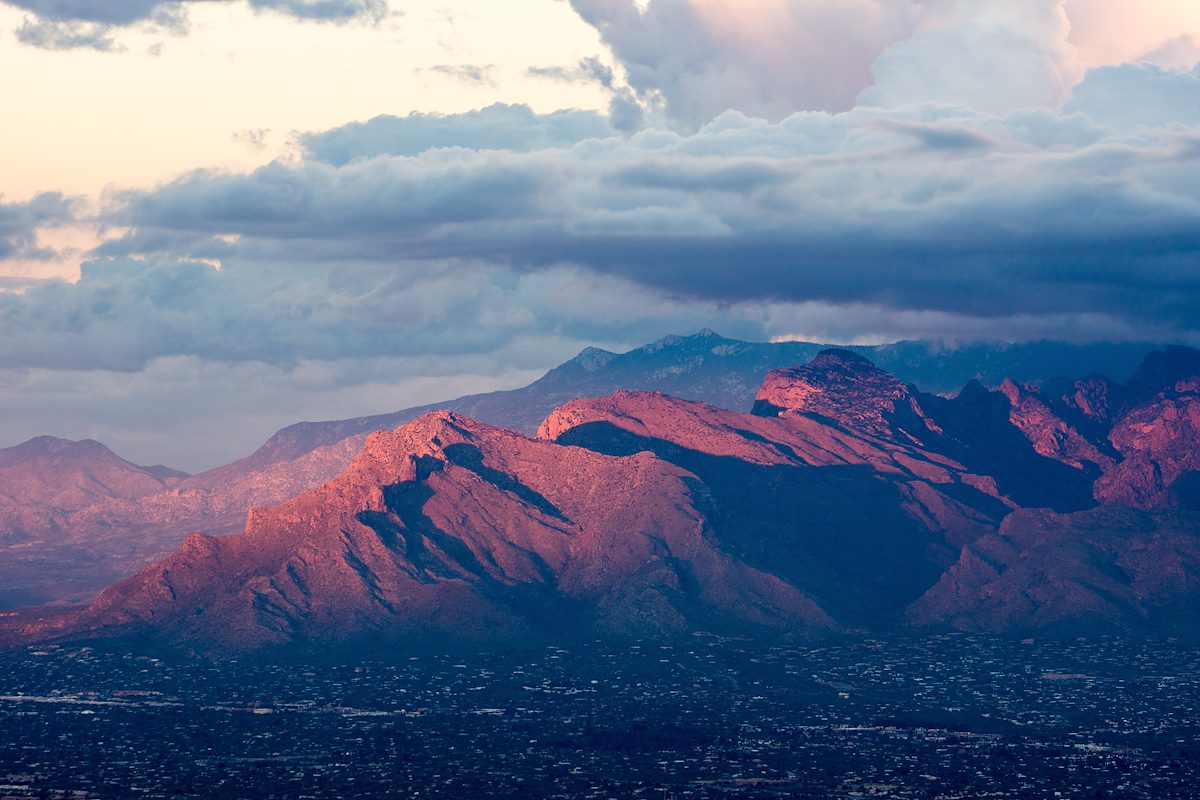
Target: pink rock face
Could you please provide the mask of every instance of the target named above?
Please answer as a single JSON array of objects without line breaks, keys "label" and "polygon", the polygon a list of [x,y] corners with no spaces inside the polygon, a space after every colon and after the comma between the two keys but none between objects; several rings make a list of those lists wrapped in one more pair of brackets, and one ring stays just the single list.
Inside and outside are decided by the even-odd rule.
[{"label": "pink rock face", "polygon": [[389,638],[418,632],[487,639],[554,622],[543,615],[607,631],[670,631],[730,625],[805,631],[834,626],[828,615],[795,587],[718,551],[711,526],[698,506],[687,474],[647,453],[620,459],[534,440],[439,411],[392,432],[372,434],[355,460],[337,479],[279,506],[254,510],[242,535],[222,538],[190,536],[178,553],[105,592],[89,610],[56,631],[61,634],[123,635],[140,630],[206,651],[255,649],[298,642],[339,641],[384,630]]},{"label": "pink rock face", "polygon": [[768,373],[756,398],[755,413],[783,417],[806,416],[827,419],[854,433],[890,438],[899,434],[918,441],[932,428],[906,386],[894,376],[877,368],[868,360],[849,351],[828,350],[804,367],[776,370]]},{"label": "pink rock face", "polygon": [[[1091,468],[1097,471],[1111,469],[1115,462],[1112,457],[1104,453],[1080,432],[1055,413],[1037,391],[1030,387],[1007,380],[1002,383],[1000,390],[1010,401],[1012,408],[1009,419],[1029,440],[1038,454],[1080,469]],[[1082,401],[1088,412],[1094,412],[1098,404],[1085,397]],[[1103,413],[1108,413],[1106,406]]]},{"label": "pink rock face", "polygon": [[1063,398],[1067,405],[1077,410],[1086,418],[1099,422],[1109,422],[1118,414],[1125,402],[1124,393],[1121,388],[1103,376],[1091,376],[1076,383],[1074,392],[1067,397]]},{"label": "pink rock face", "polygon": [[1172,487],[1185,472],[1200,470],[1200,377],[1181,382],[1148,404],[1133,409],[1117,423],[1109,438],[1124,459],[1111,467],[1096,483],[1096,497],[1103,502],[1125,504],[1141,508],[1152,508],[1169,502]]}]

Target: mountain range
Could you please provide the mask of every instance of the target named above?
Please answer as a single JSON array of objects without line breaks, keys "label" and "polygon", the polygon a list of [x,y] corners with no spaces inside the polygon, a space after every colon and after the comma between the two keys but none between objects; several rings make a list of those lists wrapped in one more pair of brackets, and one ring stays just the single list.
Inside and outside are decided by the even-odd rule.
[{"label": "mountain range", "polygon": [[[283,491],[291,465],[310,465],[305,491],[272,506],[252,509],[239,535],[190,534],[177,551],[106,590],[84,611],[30,626],[24,633],[38,640],[126,639],[214,654],[339,646],[409,647],[421,641],[478,643],[618,635],[755,634],[792,638],[856,631],[963,630],[1074,635],[1094,631],[1179,635],[1200,635],[1200,465],[1200,351],[1174,347],[1151,353],[1127,379],[1001,380],[995,389],[974,378],[953,397],[924,390],[847,349],[824,350],[803,364],[764,370],[744,411],[654,391],[631,389],[569,399],[545,415],[532,436],[444,408],[363,437],[357,433],[298,452],[327,434],[282,436],[270,459],[199,477],[228,492],[238,473],[285,476],[268,491]],[[563,369],[598,372],[617,359],[587,352]],[[161,493],[101,500],[109,509],[142,507]],[[725,342],[705,333],[664,347],[705,345],[711,354]],[[188,478],[165,493],[186,495]]]},{"label": "mountain range", "polygon": [[[279,503],[337,476],[349,464],[372,431],[391,429],[434,409],[446,409],[488,423],[532,435],[554,408],[575,398],[606,395],[617,390],[658,391],[736,411],[749,411],[764,374],[772,369],[806,363],[826,346],[800,342],[756,343],[728,339],[707,329],[691,336],[670,336],[622,355],[590,347],[525,388],[464,397],[434,405],[341,421],[297,423],[278,432],[254,453],[231,464],[190,476],[163,467],[141,468],[124,461],[94,442],[70,442],[41,437],[0,452],[0,608],[90,601],[103,588],[173,551],[190,531],[200,530],[217,536],[241,531],[250,507]],[[1133,344],[985,343],[955,346],[934,342],[904,342],[851,349],[927,392],[955,391],[970,379],[995,387],[1007,376],[1032,382],[1096,370],[1123,381],[1132,376],[1151,346]],[[63,488],[76,487],[73,493],[45,490],[60,479],[38,482],[48,466],[67,470]]]}]

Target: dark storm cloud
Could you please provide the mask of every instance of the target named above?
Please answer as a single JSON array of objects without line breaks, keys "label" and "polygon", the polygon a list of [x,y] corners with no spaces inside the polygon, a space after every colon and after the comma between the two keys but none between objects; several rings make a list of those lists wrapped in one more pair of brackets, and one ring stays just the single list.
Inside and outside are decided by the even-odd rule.
[{"label": "dark storm cloud", "polygon": [[[652,290],[710,301],[859,303],[899,311],[925,311],[978,316],[1092,314],[1200,330],[1200,163],[1190,139],[1175,129],[1143,130],[1133,138],[1103,133],[1074,116],[1023,114],[993,116],[936,106],[895,112],[860,110],[840,115],[800,114],[774,125],[730,113],[691,136],[652,131],[540,151],[430,150],[415,156],[370,156],[382,149],[374,136],[347,136],[331,162],[276,163],[245,175],[194,174],[149,192],[123,194],[108,219],[137,232],[108,246],[109,252],[154,253],[156,235],[167,252],[183,253],[216,236],[237,237],[228,258],[293,263],[387,263],[463,258],[503,263],[520,272],[567,264],[638,283]],[[478,120],[465,116],[441,125],[463,124],[461,137],[478,136]],[[355,141],[364,145],[366,158],[355,159]]]},{"label": "dark storm cloud", "polygon": [[[187,6],[202,2],[234,2],[242,0],[0,0],[0,4],[5,4],[31,12],[35,17],[26,20],[17,31],[17,39],[25,44],[46,49],[70,49],[85,48],[108,52],[120,49],[113,36],[119,28],[146,23],[161,31],[181,34],[187,32]],[[307,20],[341,23],[352,21],[377,22],[388,15],[387,0],[244,0],[253,8]]]}]

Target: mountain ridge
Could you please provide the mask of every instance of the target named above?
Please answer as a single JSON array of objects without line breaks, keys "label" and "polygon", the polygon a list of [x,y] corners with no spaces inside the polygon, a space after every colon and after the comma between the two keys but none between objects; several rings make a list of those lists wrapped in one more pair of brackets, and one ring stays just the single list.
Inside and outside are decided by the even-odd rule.
[{"label": "mountain ridge", "polygon": [[[89,600],[106,585],[171,552],[189,531],[199,530],[224,536],[241,530],[250,506],[275,504],[337,476],[360,449],[369,431],[394,428],[428,411],[443,407],[483,421],[533,434],[542,420],[556,407],[577,397],[606,395],[618,389],[664,390],[676,395],[740,411],[750,409],[765,375],[773,368],[808,362],[822,350],[820,344],[739,342],[706,330],[691,336],[669,336],[621,355],[590,347],[523,389],[485,394],[388,414],[323,423],[301,423],[282,429],[247,458],[185,478],[148,469],[152,477],[163,482],[162,490],[136,500],[124,497],[102,498],[52,524],[26,525],[37,534],[19,553],[0,547],[0,587],[0,607]],[[1142,345],[1080,347],[1060,345],[970,346],[953,350],[934,343],[900,343],[852,351],[882,353],[891,360],[943,380],[946,375],[986,373],[998,364],[1026,363],[1025,373],[1045,374],[1046,365],[1115,363],[1131,375],[1137,371]]]},{"label": "mountain ridge", "polygon": [[[924,394],[851,351],[826,349],[804,366],[772,370],[762,380],[752,414],[659,393],[629,390],[566,402],[542,420],[536,439],[443,409],[370,436],[338,476],[281,504],[252,510],[240,535],[221,537],[191,535],[173,555],[107,590],[85,612],[27,629],[36,640],[140,638],[211,654],[344,645],[372,639],[402,650],[408,637],[442,637],[489,644],[543,637],[681,635],[696,632],[781,636],[938,629],[1069,635],[1083,631],[1200,633],[1185,612],[1200,601],[1200,517],[1173,487],[1200,460],[1200,374],[1190,375],[1191,353],[1156,356],[1119,391],[1132,400],[1101,416],[1120,460],[1102,463],[1074,458],[1094,442],[1053,411],[1063,396],[1087,396],[1096,379],[1080,379],[1073,394],[1009,381],[994,391],[970,382],[955,398]],[[1119,477],[1129,461],[1161,478],[1135,505],[1112,503],[1109,484],[1147,488]],[[1039,480],[1045,494],[1070,484],[1058,510],[1035,506]]]}]

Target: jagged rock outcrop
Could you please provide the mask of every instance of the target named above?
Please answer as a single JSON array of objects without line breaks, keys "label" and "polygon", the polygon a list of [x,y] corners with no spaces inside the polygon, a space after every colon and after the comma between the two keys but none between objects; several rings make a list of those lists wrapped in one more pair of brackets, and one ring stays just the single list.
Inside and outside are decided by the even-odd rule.
[{"label": "jagged rock outcrop", "polygon": [[1108,437],[1122,458],[1107,469],[1096,483],[1096,497],[1104,502],[1124,504],[1146,509],[1171,503],[1176,484],[1190,474],[1200,472],[1200,375],[1182,379],[1147,403],[1135,407],[1117,422]]},{"label": "jagged rock outcrop", "polygon": [[833,349],[824,351],[804,367],[775,370],[768,373],[756,397],[753,411],[756,415],[786,417],[802,416],[826,420],[854,433],[919,442],[937,428],[925,416],[912,391],[896,377],[878,368],[866,358],[850,351]]}]

